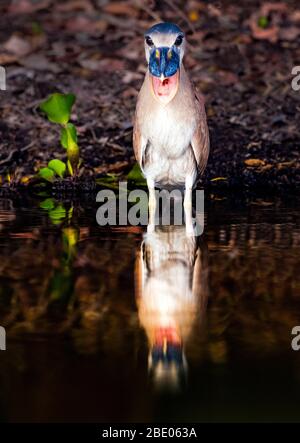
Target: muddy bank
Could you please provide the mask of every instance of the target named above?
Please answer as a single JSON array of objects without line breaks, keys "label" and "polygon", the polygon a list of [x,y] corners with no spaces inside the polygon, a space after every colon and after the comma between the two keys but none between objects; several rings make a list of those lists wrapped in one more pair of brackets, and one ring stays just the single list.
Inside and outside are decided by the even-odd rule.
[{"label": "muddy bank", "polygon": [[59,145],[59,134],[57,128],[46,121],[38,109],[39,103],[53,92],[73,92],[77,97],[72,119],[78,130],[80,148],[84,166],[80,183],[74,186],[70,181],[55,184],[54,190],[92,191],[97,185],[94,180],[109,173],[116,174],[116,178],[125,176],[135,163],[131,144],[132,120],[137,93],[142,83],[145,67],[142,36],[145,29],[159,19],[177,22],[187,33],[189,42],[185,63],[195,84],[205,95],[211,142],[211,152],[206,172],[200,184],[214,190],[261,190],[265,192],[296,191],[300,185],[300,176],[298,116],[300,101],[300,93],[291,88],[291,70],[300,58],[299,10],[296,2],[277,3],[276,7],[267,9],[264,2],[206,2],[174,2],[172,8],[168,2],[152,2],[150,6],[137,6],[135,2],[123,2],[123,7],[114,2],[69,2],[64,5],[55,1],[43,2],[44,8],[28,2],[4,2],[0,6],[0,65],[5,66],[7,73],[7,91],[1,91],[0,114],[0,165],[1,187],[17,189],[35,184],[32,178],[51,158],[64,158],[65,153]]}]

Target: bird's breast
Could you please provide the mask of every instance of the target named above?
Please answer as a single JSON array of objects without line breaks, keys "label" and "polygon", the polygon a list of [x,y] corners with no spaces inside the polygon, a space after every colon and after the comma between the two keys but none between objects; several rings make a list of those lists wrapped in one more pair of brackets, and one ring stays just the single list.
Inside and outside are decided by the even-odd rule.
[{"label": "bird's breast", "polygon": [[188,121],[184,116],[180,116],[178,112],[174,112],[171,107],[167,106],[165,107],[160,107],[154,112],[147,116],[143,130],[146,138],[151,146],[158,152],[165,157],[170,158],[176,158],[182,155],[182,154],[189,146],[195,129],[195,125],[192,119]]}]

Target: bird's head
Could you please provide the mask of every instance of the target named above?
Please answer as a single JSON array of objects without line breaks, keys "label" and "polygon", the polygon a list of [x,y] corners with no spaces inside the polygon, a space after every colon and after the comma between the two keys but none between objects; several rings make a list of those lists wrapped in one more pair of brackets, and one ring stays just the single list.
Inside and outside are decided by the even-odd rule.
[{"label": "bird's head", "polygon": [[176,391],[182,389],[185,379],[187,366],[183,350],[181,339],[177,329],[171,326],[172,327],[160,327],[155,330],[153,346],[149,355],[148,363],[150,375],[157,389],[162,390]]},{"label": "bird's head", "polygon": [[185,43],[185,35],[177,25],[170,23],[159,23],[150,28],[145,34],[145,48],[146,58],[148,63],[152,90],[156,99],[162,103],[167,104],[175,97],[179,85],[180,69],[184,53]]}]

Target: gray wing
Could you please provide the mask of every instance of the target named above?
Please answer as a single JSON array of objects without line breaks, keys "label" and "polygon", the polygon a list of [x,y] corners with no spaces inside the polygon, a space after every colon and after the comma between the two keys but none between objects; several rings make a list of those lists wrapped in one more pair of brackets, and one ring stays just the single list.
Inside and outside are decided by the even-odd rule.
[{"label": "gray wing", "polygon": [[195,99],[197,118],[198,124],[195,132],[191,141],[191,144],[197,164],[199,172],[202,174],[204,172],[207,162],[209,154],[210,146],[209,138],[209,134],[206,117],[204,102],[202,95],[195,91]]},{"label": "gray wing", "polygon": [[206,311],[207,302],[209,294],[208,279],[208,252],[207,245],[201,241],[197,248],[195,256],[195,261],[193,271],[192,284],[192,288],[193,296],[198,300],[199,312],[199,319],[202,320],[205,315]]},{"label": "gray wing", "polygon": [[143,135],[142,134],[139,122],[143,117],[143,109],[141,109],[140,101],[140,97],[139,96],[136,108],[133,129],[133,147],[135,156],[137,161],[141,167],[142,169],[143,165],[143,159],[145,151],[147,145],[147,141]]},{"label": "gray wing", "polygon": [[135,117],[133,131],[133,145],[134,153],[137,161],[141,166],[142,162],[142,154],[143,156],[142,149],[142,138],[138,123],[136,112]]}]

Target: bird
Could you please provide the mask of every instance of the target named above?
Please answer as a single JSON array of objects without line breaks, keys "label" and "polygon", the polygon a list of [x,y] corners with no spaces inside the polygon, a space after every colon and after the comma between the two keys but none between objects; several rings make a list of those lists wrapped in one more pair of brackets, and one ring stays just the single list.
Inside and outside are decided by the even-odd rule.
[{"label": "bird", "polygon": [[135,295],[140,323],[146,332],[149,349],[148,362],[149,376],[155,387],[159,389],[171,388],[178,391],[185,382],[188,362],[185,356],[185,345],[193,339],[193,333],[195,325],[202,326],[205,315],[208,295],[208,252],[205,242],[197,236],[188,236],[183,226],[159,225],[151,235],[145,234],[137,251],[135,267]]},{"label": "bird", "polygon": [[183,31],[174,23],[163,22],[154,25],[145,33],[144,38],[145,53],[148,66],[142,86],[138,95],[133,126],[133,146],[136,159],[146,179],[149,192],[149,206],[155,207],[156,203],[155,188],[177,188],[185,190],[184,201],[184,208],[191,207],[192,191],[200,174],[204,172],[208,159],[210,147],[209,136],[203,95],[194,88],[184,67],[183,61],[186,45],[186,37]]}]

